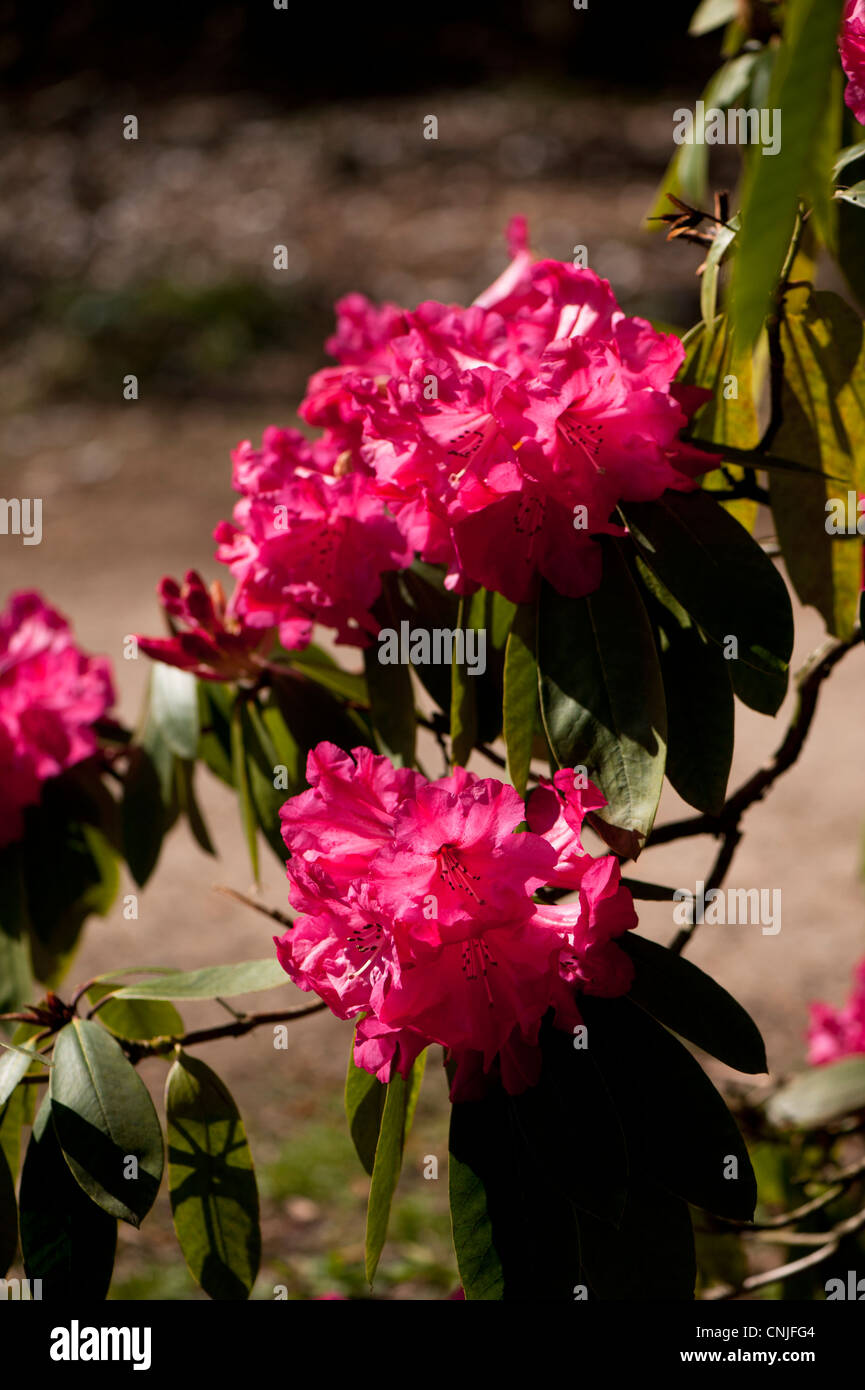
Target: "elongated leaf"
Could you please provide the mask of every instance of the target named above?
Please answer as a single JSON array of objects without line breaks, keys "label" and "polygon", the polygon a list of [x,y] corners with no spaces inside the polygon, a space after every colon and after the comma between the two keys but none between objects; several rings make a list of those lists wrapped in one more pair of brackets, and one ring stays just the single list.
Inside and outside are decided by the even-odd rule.
[{"label": "elongated leaf", "polygon": [[[476,679],[469,675],[466,666],[453,659],[451,667],[451,679],[452,683],[450,729],[452,762],[456,765],[465,766],[478,739],[478,713]],[[458,629],[464,629],[471,623],[475,613],[474,599],[470,601],[463,598],[460,602],[457,623]]]},{"label": "elongated leaf", "polygon": [[146,883],[158,861],[166,826],[166,817],[159,774],[149,753],[143,747],[135,746],[128,750],[129,764],[123,780],[123,799],[121,805],[121,816],[124,857],[134,880],[140,887]]},{"label": "elongated leaf", "polygon": [[865,207],[865,181],[859,181],[858,183],[844,188],[838,189],[835,196],[842,201],[849,203],[857,207]]},{"label": "elongated leaf", "polygon": [[27,1110],[26,1096],[27,1088],[19,1086],[9,1099],[0,1109],[0,1148],[14,1183],[17,1178],[19,1166],[21,1133]]},{"label": "elongated leaf", "polygon": [[413,1114],[425,1060],[422,1056],[415,1062],[407,1082],[397,1073],[389,1082],[382,1112],[371,1181],[368,1206],[365,1249],[365,1269],[367,1278],[372,1285],[386,1238],[393,1196],[401,1170],[404,1144]]},{"label": "elongated leaf", "polygon": [[739,9],[738,0],[701,0],[691,19],[688,32],[693,36],[700,36],[725,25],[737,17]]},{"label": "elongated leaf", "polygon": [[384,664],[380,661],[381,647],[375,643],[364,651],[364,666],[371,707],[371,715],[379,751],[389,757],[397,766],[412,767],[414,762],[416,727],[413,690],[409,664]]},{"label": "elongated leaf", "polygon": [[778,1125],[792,1125],[803,1129],[818,1128],[849,1115],[865,1109],[865,1056],[853,1056],[836,1062],[814,1068],[794,1078],[771,1097],[767,1106],[767,1112],[772,1123]]},{"label": "elongated leaf", "polygon": [[231,712],[234,696],[232,687],[217,682],[199,681],[198,689],[200,736],[198,754],[212,772],[228,785],[233,787],[233,772],[231,752]]},{"label": "elongated leaf", "polygon": [[117,991],[116,999],[165,1000],[201,1000],[228,997],[275,988],[286,983],[286,975],[275,956],[232,965],[205,967],[193,972],[164,972],[158,979],[127,985]]},{"label": "elongated leaf", "polygon": [[585,599],[567,599],[545,587],[540,600],[538,623],[538,661],[542,715],[550,746],[560,767],[585,766],[608,800],[607,820],[639,839],[651,828],[663,783],[667,731],[663,687],[656,648],[648,616],[617,544],[604,547],[604,572],[600,588]]},{"label": "elongated leaf", "polygon": [[150,693],[149,722],[155,726],[161,737],[176,756],[190,760],[195,760],[199,736],[199,709],[196,679],[191,673],[156,661],[152,667]]},{"label": "elongated leaf", "polygon": [[781,146],[774,155],[763,155],[757,147],[751,152],[744,183],[741,217],[742,225],[731,293],[733,318],[738,343],[746,348],[755,342],[767,313],[793,230],[798,197],[812,185],[815,148],[819,141],[829,82],[837,60],[837,40],[843,0],[791,0],[785,8],[784,40],[777,55],[768,100],[769,110],[781,110]]},{"label": "elongated leaf", "polygon": [[726,1105],[695,1059],[671,1034],[630,999],[602,1000],[581,996],[580,1009],[588,1025],[588,1048],[604,1077],[625,1130],[632,1169],[676,1195],[719,1216],[751,1220],[756,1202],[756,1184],[745,1144]]},{"label": "elongated leaf", "polygon": [[196,795],[195,786],[195,763],[177,758],[175,762],[175,786],[178,809],[186,818],[191,832],[197,843],[205,853],[215,857],[216,851]]},{"label": "elongated leaf", "polygon": [[784,359],[783,422],[777,437],[778,448],[844,481],[836,482],[818,473],[806,479],[774,475],[769,482],[773,514],[788,573],[801,601],[817,608],[831,634],[845,640],[851,636],[856,622],[862,572],[862,541],[828,532],[827,504],[837,497],[847,513],[848,494],[854,494],[853,524],[856,528],[855,501],[858,484],[865,482],[865,468],[855,463],[865,431],[865,345],[860,317],[835,294],[824,292],[811,294],[802,313],[787,313],[780,332]]},{"label": "elongated leaf", "polygon": [[628,932],[618,942],[634,962],[636,973],[628,996],[662,1023],[726,1064],[744,1073],[757,1074],[768,1070],[764,1043],[758,1029],[748,1013],[723,987],[687,959],[644,937]]},{"label": "elongated leaf", "polygon": [[514,1113],[513,1100],[497,1088],[481,1100],[455,1103],[452,1107],[450,1129],[449,1188],[454,1242],[461,1281],[468,1301],[573,1302],[576,1287],[582,1282],[576,1214],[570,1202],[551,1184],[526,1145],[524,1133]]},{"label": "elongated leaf", "polygon": [[0,1146],[0,1278],[4,1277],[15,1258],[18,1244],[18,1212],[14,1180],[4,1149]]},{"label": "elongated leaf", "polygon": [[113,1269],[117,1238],[117,1221],[89,1198],[73,1177],[62,1153],[51,1118],[51,1102],[46,1096],[37,1115],[22,1170],[20,1193],[20,1237],[26,1277],[42,1281],[42,1300],[68,1304],[74,1301],[103,1301],[109,1289]]},{"label": "elongated leaf", "polygon": [[729,665],[719,648],[705,639],[682,608],[639,560],[638,570],[648,589],[647,600],[657,627],[668,723],[667,777],[682,798],[702,811],[717,813],[723,806],[733,754],[734,730],[734,701]]},{"label": "elongated leaf", "polygon": [[662,1185],[638,1174],[631,1185],[623,1218],[617,1229],[585,1212],[579,1213],[579,1234],[582,1275],[592,1296],[603,1301],[681,1301],[693,1299],[696,1271],[694,1236],[687,1203],[664,1189]]},{"label": "elongated leaf", "polygon": [[[793,641],[793,615],[786,587],[770,560],[749,534],[702,491],[684,494],[667,491],[654,503],[627,504],[623,509],[635,543],[646,563],[712,641],[737,653],[730,672],[738,693],[743,693],[737,682],[739,668],[745,668],[753,683],[748,702],[765,714],[775,714],[786,692]],[[735,637],[736,649],[727,644]]]},{"label": "elongated leaf", "polygon": [[161,1129],[149,1092],[114,1039],[97,1022],[75,1019],[57,1035],[49,1090],[54,1128],[73,1176],[85,1192],[108,1213],[137,1227],[152,1206],[160,1185],[164,1160]]},{"label": "elongated leaf", "polygon": [[211,1298],[219,1300],[247,1300],[257,1276],[261,1252],[258,1194],[252,1158],[240,1114],[231,1095],[219,1077],[199,1059],[180,1053],[169,1074],[166,1086],[166,1108],[169,1151],[169,1187],[175,1228],[183,1256],[194,1278]]},{"label": "elongated leaf", "polygon": [[504,675],[504,736],[507,755],[508,773],[515,788],[521,795],[525,794],[534,743],[538,702],[538,680],[536,655],[537,613],[535,605],[521,605],[517,610],[507,642]]},{"label": "elongated leaf", "polygon": [[0,1106],[4,1105],[15,1090],[19,1082],[27,1072],[35,1056],[35,1047],[31,1044],[16,1046],[2,1041],[0,1055]]},{"label": "elongated leaf", "polygon": [[231,742],[233,781],[237,793],[241,822],[248,849],[253,876],[258,882],[259,868],[257,827],[257,817],[251,794],[245,740],[247,725],[244,718],[243,699],[239,695],[232,711],[231,724]]},{"label": "elongated leaf", "polygon": [[309,679],[323,686],[334,693],[360,705],[368,705],[369,695],[364,674],[344,671],[322,648],[311,645],[302,651],[291,652],[291,660],[294,665],[300,666]]},{"label": "elongated leaf", "polygon": [[[183,1022],[178,1012],[170,1003],[144,1000],[139,1001],[111,999],[98,1010],[99,1022],[112,1033],[122,1038],[136,1040],[150,1040],[162,1037],[180,1037],[183,1032]],[[91,986],[87,993],[88,999],[94,1004],[115,989],[116,985],[109,981]]]},{"label": "elongated leaf", "polygon": [[345,1108],[352,1140],[359,1158],[366,1172],[371,1176],[373,1172],[376,1151],[387,1092],[387,1087],[368,1072],[356,1066],[351,1048],[345,1086]]},{"label": "elongated leaf", "polygon": [[280,862],[286,862],[287,852],[281,833],[280,809],[291,793],[285,788],[275,785],[280,778],[279,770],[283,763],[273,743],[256,702],[251,701],[241,707],[241,724],[244,747],[246,777],[250,800],[257,823]]},{"label": "elongated leaf", "polygon": [[[541,1074],[538,1082],[512,1100],[512,1111],[526,1147],[532,1155],[546,1183],[575,1208],[619,1225],[625,1210],[629,1178],[629,1166],[624,1134],[609,1092],[589,1050],[575,1046],[575,1038],[545,1023],[539,1041],[542,1058]],[[591,1145],[584,1142],[587,1131],[593,1136]]]}]

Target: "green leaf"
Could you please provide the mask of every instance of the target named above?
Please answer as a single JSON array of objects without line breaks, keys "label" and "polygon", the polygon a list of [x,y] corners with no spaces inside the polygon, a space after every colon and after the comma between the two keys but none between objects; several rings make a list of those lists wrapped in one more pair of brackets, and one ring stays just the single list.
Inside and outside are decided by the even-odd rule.
[{"label": "green leaf", "polygon": [[216,851],[196,795],[194,782],[195,774],[195,763],[180,759],[175,759],[175,781],[178,809],[185,815],[191,832],[197,843],[205,853],[215,857]]},{"label": "green leaf", "polygon": [[850,164],[865,157],[865,139],[841,150],[838,155],[833,166],[833,175],[836,179],[840,172]]},{"label": "green leaf", "polygon": [[352,1140],[359,1158],[366,1172],[372,1177],[376,1151],[387,1092],[387,1087],[368,1072],[356,1066],[351,1045],[345,1087],[345,1108]]},{"label": "green leaf", "polygon": [[281,834],[280,809],[291,793],[287,788],[281,788],[276,785],[279,767],[284,766],[273,744],[268,727],[264,723],[259,707],[254,700],[241,705],[241,723],[245,754],[246,772],[250,798],[257,822],[278,859],[284,864],[288,853]]},{"label": "green leaf", "polygon": [[22,1170],[20,1190],[20,1236],[25,1273],[30,1280],[42,1279],[42,1299],[56,1304],[104,1300],[110,1286],[117,1240],[117,1222],[86,1195],[73,1177],[63,1155],[51,1119],[52,1105],[46,1096],[36,1118]]},{"label": "green leaf", "polygon": [[238,798],[241,820],[249,854],[253,876],[257,883],[259,877],[259,864],[257,831],[258,823],[251,793],[245,745],[245,738],[248,727],[244,718],[243,698],[239,695],[232,710],[231,725],[231,740],[233,779]]},{"label": "green leaf", "polygon": [[416,728],[414,698],[410,667],[401,663],[385,664],[380,661],[381,647],[377,642],[364,650],[364,666],[370,701],[372,722],[377,741],[378,751],[389,757],[396,766],[410,767],[414,766]]},{"label": "green leaf", "polygon": [[602,1301],[689,1301],[693,1299],[696,1271],[693,1229],[687,1205],[683,1200],[667,1192],[660,1183],[637,1174],[631,1185],[624,1214],[617,1230],[587,1213],[579,1213],[579,1235],[582,1270],[581,1279],[594,1297]]},{"label": "green leaf", "polygon": [[723,26],[737,18],[739,7],[738,0],[701,0],[690,21],[688,32],[693,36],[701,36]]},{"label": "green leaf", "polygon": [[198,681],[198,694],[200,733],[198,754],[212,772],[230,787],[234,786],[231,752],[231,712],[235,695],[234,688],[224,684],[207,681]]},{"label": "green leaf", "polygon": [[15,1258],[18,1245],[18,1212],[15,1189],[14,1177],[4,1149],[0,1146],[0,1278],[4,1277]]},{"label": "green leaf", "polygon": [[768,1071],[764,1042],[755,1023],[741,1005],[713,979],[687,959],[648,939],[629,932],[617,941],[634,962],[635,974],[628,996],[664,1025],[736,1070],[751,1074],[761,1074]]},{"label": "green leaf", "polygon": [[857,207],[865,207],[865,181],[860,181],[857,183],[845,188],[838,189],[835,194],[835,198],[851,204]]},{"label": "green leaf", "polygon": [[372,1285],[386,1238],[393,1196],[401,1169],[404,1146],[413,1113],[425,1061],[423,1056],[416,1060],[407,1082],[397,1072],[387,1085],[372,1173],[368,1206],[365,1248],[365,1270],[368,1281]]},{"label": "green leaf", "polygon": [[142,746],[133,746],[128,749],[129,764],[123,779],[123,797],[121,805],[121,817],[123,854],[133,878],[138,886],[144,886],[157,864],[164,836],[166,820],[160,777],[150,754]]},{"label": "green leaf", "polygon": [[199,735],[199,708],[196,678],[190,672],[156,661],[152,666],[148,722],[155,727],[161,737],[175,755],[183,759],[194,760],[197,754]]},{"label": "green leaf", "polygon": [[157,979],[125,986],[116,992],[115,999],[164,1000],[203,1000],[228,997],[271,989],[287,983],[287,978],[275,955],[232,965],[206,967],[190,972],[165,972]]},{"label": "green leaf", "polygon": [[[178,1012],[170,1003],[144,1000],[139,1001],[112,999],[101,1007],[98,1012],[99,1022],[116,1036],[130,1040],[149,1041],[157,1038],[182,1036],[184,1030],[183,1022]],[[92,1005],[117,989],[117,984],[109,981],[93,985],[86,993]]]},{"label": "green leaf", "polygon": [[776,155],[763,155],[757,146],[751,151],[745,175],[741,214],[742,227],[731,292],[732,313],[737,341],[745,348],[754,343],[766,318],[792,235],[798,198],[808,187],[826,105],[828,88],[837,58],[837,41],[843,0],[791,0],[786,7],[783,41],[777,55],[768,100],[770,110],[780,109],[782,139]]},{"label": "green leaf", "polygon": [[449,1189],[453,1235],[459,1272],[467,1301],[559,1301],[573,1303],[575,1286],[580,1283],[580,1261],[576,1214],[571,1204],[548,1181],[526,1143],[514,1111],[514,1099],[495,1087],[483,1099],[452,1104],[450,1128]]},{"label": "green leaf", "polygon": [[617,543],[604,544],[603,582],[594,593],[583,599],[562,598],[546,585],[541,596],[538,621],[538,659],[542,717],[549,742],[559,767],[586,766],[589,776],[598,783],[609,804],[605,818],[634,837],[635,848],[652,826],[663,783],[667,736],[666,713],[658,656],[648,615]]},{"label": "green leaf", "polygon": [[0,1107],[0,1147],[14,1183],[18,1173],[20,1153],[20,1142],[22,1128],[26,1121],[27,1105],[27,1088],[19,1086],[5,1104]]},{"label": "green leaf", "polygon": [[752,681],[748,702],[765,714],[774,714],[782,702],[787,689],[789,661],[793,643],[793,618],[787,587],[762,549],[740,525],[702,491],[685,494],[667,491],[656,502],[624,505],[623,509],[633,540],[646,563],[706,634],[722,647],[736,637],[738,658],[731,662],[731,677],[740,696],[739,671],[744,667]]},{"label": "green leaf", "polygon": [[16,1012],[27,999],[32,990],[28,943],[26,938],[9,935],[0,928],[0,1012]]},{"label": "green leaf", "polygon": [[625,1130],[632,1170],[696,1206],[731,1219],[751,1220],[756,1202],[756,1185],[744,1140],[723,1100],[694,1058],[664,1027],[630,999],[603,1000],[580,996],[580,1010],[588,1026],[588,1049],[602,1072]]},{"label": "green leaf", "polygon": [[[802,603],[816,606],[831,634],[845,640],[852,635],[856,622],[862,571],[861,540],[828,533],[827,500],[839,497],[847,510],[848,492],[855,495],[865,481],[865,469],[855,463],[865,428],[865,348],[860,317],[834,293],[821,292],[810,295],[803,312],[786,314],[781,329],[781,344],[784,357],[783,420],[776,439],[784,451],[821,469],[807,478],[776,475],[769,480],[772,510],[788,573]],[[843,481],[831,483],[826,474]]]},{"label": "green leaf", "polygon": [[310,679],[337,695],[361,705],[369,705],[369,694],[363,673],[346,672],[322,649],[313,644],[301,651],[295,651],[290,654],[292,664],[299,666]]},{"label": "green leaf", "polygon": [[777,1091],[768,1101],[766,1113],[774,1125],[789,1125],[804,1129],[820,1128],[853,1113],[865,1110],[865,1056],[852,1056],[839,1061],[816,1067],[795,1077]]},{"label": "green leaf", "polygon": [[214,1300],[247,1300],[259,1269],[261,1250],[258,1194],[252,1158],[243,1124],[234,1100],[219,1077],[201,1061],[180,1052],[170,1071],[166,1086],[166,1107],[169,1154],[169,1187],[175,1231],[188,1268],[203,1290]]},{"label": "green leaf", "polygon": [[[454,765],[465,766],[478,739],[478,712],[476,678],[468,674],[467,667],[453,659],[451,666],[452,687],[450,720],[451,758]],[[479,625],[475,620],[477,616],[477,598],[483,599],[483,591],[479,591],[470,601],[461,597],[456,625],[458,629]]]},{"label": "green leaf", "polygon": [[537,637],[537,606],[525,604],[517,609],[506,647],[504,678],[504,738],[507,757],[508,773],[516,790],[524,797],[531,763],[538,706],[538,680],[535,650]]},{"label": "green leaf", "polygon": [[5,1105],[28,1070],[36,1055],[36,1048],[32,1045],[18,1046],[2,1041],[0,1045],[4,1050],[0,1053],[0,1106]]},{"label": "green leaf", "polygon": [[[546,1184],[567,1204],[617,1225],[624,1215],[629,1181],[629,1166],[624,1135],[609,1092],[589,1050],[578,1046],[575,1038],[544,1022],[539,1041],[542,1059],[539,1082],[513,1098],[512,1111],[528,1152],[533,1156]],[[584,1142],[587,1132],[592,1134],[591,1144]]]},{"label": "green leaf", "polygon": [[50,1086],[52,1117],[57,1136],[73,1175],[83,1190],[109,1214],[138,1227],[152,1205],[160,1185],[164,1160],[161,1129],[149,1092],[112,1036],[95,1022],[76,1019],[59,1032],[54,1050]]},{"label": "green leaf", "polygon": [[669,596],[654,576],[638,560],[638,569],[649,591],[648,601],[658,629],[661,668],[664,685],[668,724],[667,777],[682,798],[705,813],[717,813],[724,804],[733,751],[734,735],[734,701],[729,665],[719,648],[705,639],[678,603]]}]

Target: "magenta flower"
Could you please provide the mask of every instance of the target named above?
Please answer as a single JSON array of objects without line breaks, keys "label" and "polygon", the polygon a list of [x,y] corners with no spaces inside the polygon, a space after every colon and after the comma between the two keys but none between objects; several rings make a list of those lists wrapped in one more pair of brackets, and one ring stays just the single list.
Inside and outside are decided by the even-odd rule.
[{"label": "magenta flower", "polygon": [[234,486],[243,495],[234,510],[234,525],[224,521],[216,528],[217,558],[229,567],[238,585],[229,605],[229,615],[250,628],[277,629],[284,648],[301,648],[309,642],[314,621],[336,629],[337,641],[363,647],[379,629],[369,610],[381,592],[381,573],[406,567],[413,559],[408,544],[367,478],[355,470],[350,438],[330,433],[312,444],[296,431],[267,429],[261,450],[254,450],[249,442],[242,443],[234,453]]},{"label": "magenta flower", "polygon": [[812,1065],[820,1065],[838,1060],[847,1056],[865,1053],[865,959],[856,968],[853,988],[846,1005],[837,1011],[825,1003],[813,1003],[810,1007],[811,1018],[808,1031],[809,1045],[808,1061]]},{"label": "magenta flower", "polygon": [[[541,1020],[550,1009],[559,1028],[579,1024],[578,991],[610,996],[628,991],[631,963],[613,940],[637,923],[631,898],[620,882],[618,864],[612,855],[596,860],[579,846],[579,827],[586,810],[606,803],[594,787],[580,800],[561,773],[563,790],[545,789],[529,802],[530,819],[542,828],[517,831],[526,818],[525,804],[512,787],[459,770],[434,782],[359,747],[351,757],[327,743],[310,753],[307,775],[312,789],[288,800],[281,812],[283,835],[292,856],[288,865],[291,903],[303,914],[276,944],[280,961],[297,986],[318,993],[338,1017],[357,1019],[355,1062],[386,1082],[395,1070],[405,1075],[419,1052],[439,1042],[457,1064],[451,1097],[463,1099],[479,1094],[492,1069],[512,1094],[536,1081],[541,1060],[536,1046]],[[536,903],[534,893],[560,873],[576,899],[560,906]]]},{"label": "magenta flower", "polygon": [[[136,638],[140,649],[153,659],[192,672],[199,678],[220,681],[255,679],[260,675],[275,637],[274,628],[249,627],[227,612],[226,600],[220,585],[215,581],[208,590],[198,572],[189,570],[181,587],[174,579],[163,578],[159,587],[160,600],[174,627],[178,629],[172,637],[163,639],[140,636]],[[308,643],[311,624],[306,620],[298,620],[300,630]]]},{"label": "magenta flower", "polygon": [[865,125],[865,0],[847,0],[839,40],[839,48],[842,67],[848,79],[845,95],[845,101],[859,123]]},{"label": "magenta flower", "polygon": [[22,808],[38,803],[42,783],[95,753],[98,745],[93,727],[115,700],[110,668],[106,658],[86,656],[75,644],[68,622],[35,591],[15,592],[0,617],[0,778],[4,792],[0,804],[0,846],[19,838],[23,830]]},{"label": "magenta flower", "polygon": [[342,364],[315,377],[301,413],[308,419],[349,432],[382,497],[423,559],[448,565],[447,586],[464,593],[481,584],[517,602],[532,598],[543,575],[563,594],[577,596],[594,590],[600,580],[600,552],[594,537],[624,530],[611,518],[621,500],[652,500],[668,488],[688,490],[713,461],[681,443],[678,434],[706,393],[680,393],[672,384],[685,354],[678,337],[657,333],[647,321],[623,315],[608,284],[591,271],[552,261],[531,262],[521,218],[510,225],[512,265],[469,309],[424,302],[414,311],[378,310],[357,295],[341,304],[338,332],[329,345]]}]

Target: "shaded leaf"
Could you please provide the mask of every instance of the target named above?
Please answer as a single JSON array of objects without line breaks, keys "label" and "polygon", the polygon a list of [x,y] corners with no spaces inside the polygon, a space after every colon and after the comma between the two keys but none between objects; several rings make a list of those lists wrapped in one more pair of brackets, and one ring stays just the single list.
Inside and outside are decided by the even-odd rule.
[{"label": "shaded leaf", "polygon": [[116,999],[164,1000],[205,999],[222,998],[270,989],[287,983],[287,977],[275,955],[234,965],[204,967],[191,972],[163,971],[157,979],[124,986],[116,994]]},{"label": "shaded leaf", "polygon": [[537,631],[537,611],[535,605],[521,605],[517,610],[507,642],[504,673],[504,737],[507,756],[508,775],[517,791],[524,797],[532,758],[538,706],[538,677],[535,651]]},{"label": "shaded leaf", "polygon": [[777,1125],[790,1125],[800,1128],[818,1128],[852,1113],[865,1109],[865,1056],[852,1056],[839,1061],[816,1067],[795,1077],[776,1092],[768,1101],[767,1113],[771,1122]]},{"label": "shaded leaf", "polygon": [[169,1187],[175,1231],[185,1260],[194,1278],[211,1298],[219,1300],[247,1300],[259,1269],[261,1250],[258,1194],[252,1158],[243,1124],[233,1098],[219,1077],[200,1060],[179,1052],[166,1082],[166,1107],[169,1154]]}]

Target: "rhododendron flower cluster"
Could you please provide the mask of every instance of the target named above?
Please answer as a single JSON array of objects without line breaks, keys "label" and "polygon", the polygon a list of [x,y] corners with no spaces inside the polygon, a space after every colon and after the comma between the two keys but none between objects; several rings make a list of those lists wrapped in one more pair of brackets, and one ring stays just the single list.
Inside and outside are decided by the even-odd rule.
[{"label": "rhododendron flower cluster", "polygon": [[[494,1067],[508,1092],[517,1093],[538,1079],[541,1057],[536,1046],[541,1019],[552,1009],[557,1027],[569,1029],[580,1023],[578,992],[612,997],[628,991],[632,974],[630,959],[614,939],[637,924],[632,899],[621,883],[616,857],[593,858],[580,843],[581,825],[588,811],[606,804],[596,788],[581,789],[573,771],[563,771],[531,793],[527,806],[512,786],[459,769],[435,782],[360,747],[350,756],[327,742],[310,752],[307,773],[311,789],[290,799],[281,810],[282,833],[289,850],[290,901],[301,915],[276,944],[281,963],[300,989],[316,991],[338,1017],[357,1019],[355,1061],[384,1082],[396,1071],[405,1076],[419,1053],[431,1043],[442,1044],[455,1064],[452,1099],[475,1097]],[[535,901],[535,893],[547,883],[573,890],[574,899],[558,906]]]},{"label": "rhododendron flower cluster", "polygon": [[22,808],[38,803],[42,783],[95,753],[98,744],[92,726],[115,701],[109,663],[105,658],[88,656],[76,646],[68,622],[35,591],[23,591],[13,594],[0,619],[0,846],[19,838],[23,830]]},{"label": "rhododendron flower cluster", "polygon": [[811,1017],[808,1035],[810,1042],[808,1060],[813,1066],[835,1061],[850,1055],[865,1053],[865,959],[856,967],[854,988],[846,1005],[837,1011],[825,1003],[811,1004]]},{"label": "rhododendron flower cluster", "polygon": [[333,430],[312,444],[295,430],[266,429],[260,451],[244,441],[234,453],[234,487],[242,496],[234,511],[234,524],[223,522],[216,528],[217,558],[229,567],[237,583],[229,610],[248,627],[277,628],[283,647],[293,650],[308,645],[314,621],[336,629],[337,641],[363,646],[379,628],[369,611],[381,591],[381,573],[404,568],[413,560],[406,540],[365,476],[351,470],[351,434]]},{"label": "rhododendron flower cluster", "polygon": [[865,125],[865,0],[847,0],[839,40],[839,48],[842,66],[848,79],[845,95],[845,102],[860,123]]},{"label": "rhododendron flower cluster", "polygon": [[593,536],[623,532],[611,517],[619,501],[656,499],[666,488],[688,490],[712,462],[677,437],[707,393],[672,385],[685,354],[680,340],[622,312],[608,283],[590,270],[550,260],[531,261],[523,218],[509,227],[512,264],[468,309],[426,301],[409,313],[389,304],[378,310],[357,294],[339,302],[337,332],[327,345],[342,365],[313,376],[300,414],[355,441],[351,467],[371,473],[378,494],[395,514],[412,548],[423,560],[448,566],[447,586],[464,593],[482,585],[517,602],[532,598],[542,575],[561,593],[576,596],[591,592],[600,582],[601,553]]}]

